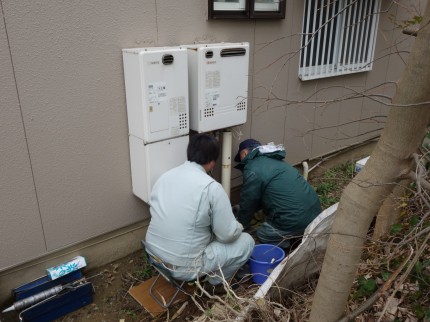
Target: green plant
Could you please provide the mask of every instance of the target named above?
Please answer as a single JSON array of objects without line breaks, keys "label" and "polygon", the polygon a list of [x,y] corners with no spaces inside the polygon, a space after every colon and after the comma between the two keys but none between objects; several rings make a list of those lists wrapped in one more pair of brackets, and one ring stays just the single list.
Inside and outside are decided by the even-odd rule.
[{"label": "green plant", "polygon": [[371,278],[367,279],[361,275],[358,279],[358,285],[359,285],[356,291],[353,296],[355,300],[356,299],[357,299],[370,296],[371,295],[375,292],[377,288],[377,284],[375,280]]},{"label": "green plant", "polygon": [[422,319],[426,316],[426,311],[424,307],[418,302],[416,302],[412,304],[412,307],[413,311],[417,318],[421,320]]},{"label": "green plant", "polygon": [[136,270],[133,274],[133,276],[139,280],[143,281],[148,279],[155,275],[156,271],[155,270],[149,263],[145,261],[142,266],[142,267]]},{"label": "green plant", "polygon": [[127,317],[132,320],[130,321],[135,321],[137,318],[137,314],[135,310],[126,308],[122,310],[121,310],[123,314],[127,316]]},{"label": "green plant", "polygon": [[324,209],[339,201],[343,189],[349,182],[354,174],[354,167],[353,163],[348,161],[330,169],[326,170],[322,177],[323,178],[316,178],[311,181],[316,191],[319,196],[322,208]]},{"label": "green plant", "polygon": [[401,223],[396,223],[391,226],[390,233],[393,235],[399,234],[403,229],[403,224]]},{"label": "green plant", "polygon": [[390,278],[391,274],[391,273],[384,271],[380,273],[382,274],[381,275],[384,282],[388,280]]},{"label": "green plant", "polygon": [[398,21],[396,16],[392,14],[389,14],[389,18],[396,26],[397,27],[403,29],[409,26],[414,25],[418,25],[422,22],[423,18],[421,15],[414,15],[412,18],[405,20]]},{"label": "green plant", "polygon": [[209,308],[208,308],[204,311],[204,315],[208,317],[211,317],[213,315],[213,311]]}]

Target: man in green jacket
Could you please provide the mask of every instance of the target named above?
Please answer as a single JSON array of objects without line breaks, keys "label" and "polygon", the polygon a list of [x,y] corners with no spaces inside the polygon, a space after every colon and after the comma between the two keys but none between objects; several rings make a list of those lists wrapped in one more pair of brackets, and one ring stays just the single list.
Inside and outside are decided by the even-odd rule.
[{"label": "man in green jacket", "polygon": [[284,161],[286,153],[283,146],[274,144],[262,145],[258,140],[248,139],[240,143],[238,152],[234,160],[240,163],[235,167],[243,172],[243,184],[240,196],[239,210],[237,214],[238,221],[246,228],[250,226],[255,213],[262,208],[267,220],[261,224],[257,230],[257,236],[261,243],[275,244],[283,248],[291,247],[290,241],[300,237],[309,223],[321,212],[320,201],[314,189],[300,174],[294,167]]}]

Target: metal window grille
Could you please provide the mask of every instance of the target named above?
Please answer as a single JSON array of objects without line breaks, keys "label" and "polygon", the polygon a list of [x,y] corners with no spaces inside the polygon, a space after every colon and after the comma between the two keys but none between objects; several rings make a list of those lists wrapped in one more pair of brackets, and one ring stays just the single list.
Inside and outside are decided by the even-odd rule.
[{"label": "metal window grille", "polygon": [[300,58],[299,78],[303,80],[308,80],[360,72],[371,70],[374,52],[381,0],[304,0],[304,12],[303,29]]}]

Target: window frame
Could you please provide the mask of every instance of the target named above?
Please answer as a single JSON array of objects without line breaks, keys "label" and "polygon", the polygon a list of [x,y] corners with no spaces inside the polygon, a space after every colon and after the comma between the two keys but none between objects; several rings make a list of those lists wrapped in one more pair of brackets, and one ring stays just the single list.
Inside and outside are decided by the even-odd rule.
[{"label": "window frame", "polygon": [[245,10],[214,10],[214,2],[217,0],[208,0],[208,20],[227,19],[243,19],[247,20],[252,19],[285,19],[286,4],[286,0],[279,0],[279,9],[275,11],[267,11],[255,10],[255,0],[245,0]]},{"label": "window frame", "polygon": [[[326,20],[322,19],[323,15],[321,10],[321,16],[316,16],[316,14],[325,4],[325,0],[304,0],[304,6],[302,30],[300,60],[298,74],[299,78],[304,81],[358,73],[372,70],[377,37],[381,4],[382,0],[359,0],[350,4],[343,0],[339,1],[340,6],[337,11],[334,7],[326,10],[333,10],[336,17],[331,23],[332,16],[325,15]],[[360,45],[368,51],[352,51]],[[310,34],[309,28],[317,29],[316,33]],[[320,44],[321,39],[326,39],[327,36],[331,42],[321,42]],[[368,36],[362,36],[368,27]],[[354,20],[361,18],[366,16],[366,20]],[[365,61],[360,58],[367,56]],[[349,53],[346,61],[346,53]],[[332,27],[328,30],[330,25],[336,27]],[[348,39],[348,34],[352,35]],[[330,55],[325,55],[330,51]],[[315,9],[310,10],[311,6]],[[307,41],[309,46],[305,44]],[[366,11],[369,8],[370,12]],[[326,62],[324,65],[324,58]]]}]

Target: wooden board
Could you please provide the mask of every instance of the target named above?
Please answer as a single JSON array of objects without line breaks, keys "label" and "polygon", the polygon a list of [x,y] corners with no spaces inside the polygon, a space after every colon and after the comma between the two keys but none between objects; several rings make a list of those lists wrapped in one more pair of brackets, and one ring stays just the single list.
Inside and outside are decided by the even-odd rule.
[{"label": "wooden board", "polygon": [[[149,292],[151,286],[156,277],[156,275],[150,279],[136,286],[130,288],[128,292],[132,297],[154,317],[168,310],[158,304],[152,297]],[[162,277],[160,277],[157,282],[153,289],[153,293],[160,299],[164,298],[165,302],[169,302],[172,297],[177,289],[169,283]],[[179,291],[172,305],[176,303],[184,301],[187,299],[188,295],[180,291]]]}]

